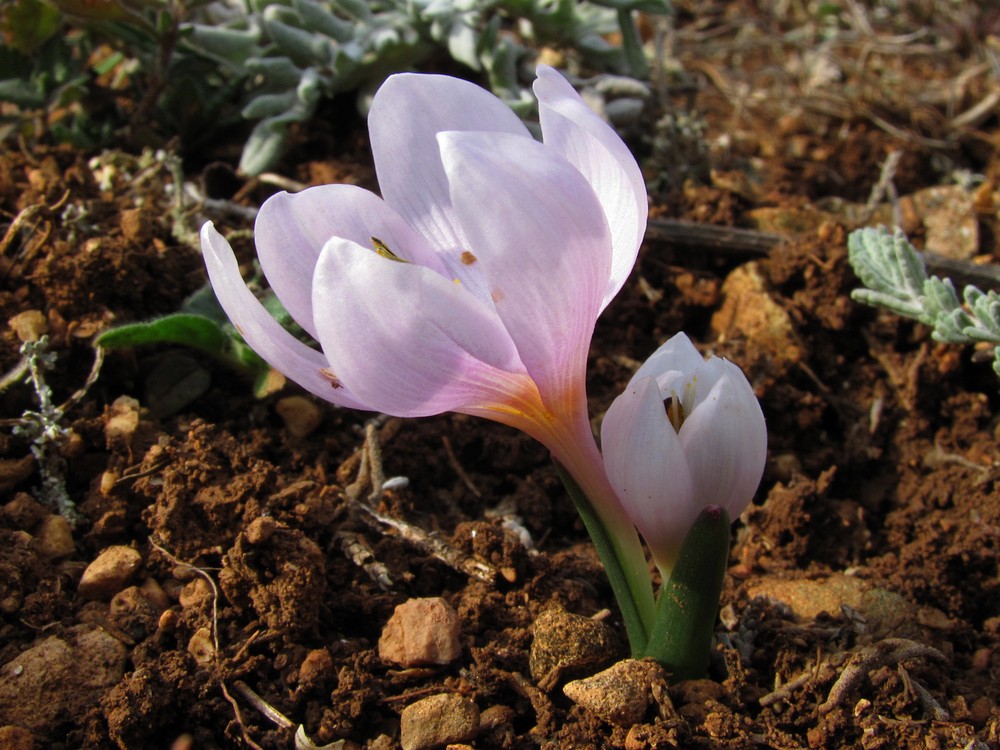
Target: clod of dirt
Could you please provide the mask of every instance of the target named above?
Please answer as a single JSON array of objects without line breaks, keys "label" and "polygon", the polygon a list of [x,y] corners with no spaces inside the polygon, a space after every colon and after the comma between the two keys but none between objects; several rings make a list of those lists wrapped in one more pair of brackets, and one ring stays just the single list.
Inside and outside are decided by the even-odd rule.
[{"label": "clod of dirt", "polygon": [[652,701],[652,688],[655,681],[665,685],[665,675],[661,667],[653,661],[626,659],[590,677],[570,682],[563,687],[563,693],[575,703],[589,710],[605,721],[625,727],[629,727],[641,721]]},{"label": "clod of dirt", "polygon": [[473,738],[480,728],[480,716],[478,708],[475,703],[458,694],[445,693],[427,697],[403,709],[400,718],[400,740],[403,750],[426,750],[452,743],[464,742]]},{"label": "clod of dirt", "polygon": [[604,622],[559,610],[548,610],[539,616],[532,627],[533,639],[529,655],[529,668],[532,676],[543,689],[548,689],[563,675],[575,675],[591,673],[614,662],[620,650],[620,644],[613,630]]},{"label": "clod of dirt", "polygon": [[142,558],[139,552],[129,547],[117,545],[106,549],[85,569],[78,586],[78,594],[85,599],[107,600],[126,587],[133,579],[142,564]]},{"label": "clod of dirt", "polygon": [[81,625],[69,629],[66,639],[53,635],[21,653],[0,668],[0,714],[10,723],[34,731],[44,732],[72,717],[77,720],[88,710],[97,705],[106,690],[123,678],[128,653],[121,643],[103,630]]},{"label": "clod of dirt", "polygon": [[714,706],[725,699],[725,690],[723,686],[709,679],[696,679],[683,681],[671,687],[671,696],[677,708],[678,715],[695,725],[703,724],[712,712]]},{"label": "clod of dirt", "polygon": [[281,418],[290,435],[294,438],[299,439],[304,438],[313,433],[320,425],[323,419],[323,411],[315,402],[303,396],[295,395],[279,399],[275,405],[275,410]]},{"label": "clod of dirt", "polygon": [[49,329],[47,318],[40,310],[27,310],[11,317],[8,321],[9,326],[13,330],[20,341],[25,342],[37,341],[40,337],[48,333]]},{"label": "clod of dirt", "polygon": [[378,643],[378,650],[381,660],[407,667],[430,665],[446,665],[460,657],[462,649],[460,639],[461,627],[457,612],[441,597],[428,598],[412,599],[397,606],[384,629]]},{"label": "clod of dirt", "polygon": [[625,739],[625,750],[674,750],[691,746],[683,741],[680,729],[675,725],[668,725],[658,724],[637,724],[630,729]]},{"label": "clod of dirt", "polygon": [[113,624],[136,641],[140,641],[155,630],[162,610],[151,601],[143,590],[136,586],[130,586],[115,594],[111,601],[109,609],[109,618]]},{"label": "clod of dirt", "polygon": [[235,546],[226,553],[219,577],[219,582],[227,598],[241,610],[248,602],[269,628],[297,633],[307,632],[315,628],[319,620],[320,605],[326,598],[326,557],[318,545],[299,530],[280,527],[262,543],[254,544],[252,540],[262,538],[258,527],[251,534],[249,527],[238,537]]},{"label": "clod of dirt", "polygon": [[41,556],[50,560],[59,560],[72,555],[75,551],[75,545],[70,524],[65,518],[59,515],[49,515],[40,522],[34,533],[36,549]]}]

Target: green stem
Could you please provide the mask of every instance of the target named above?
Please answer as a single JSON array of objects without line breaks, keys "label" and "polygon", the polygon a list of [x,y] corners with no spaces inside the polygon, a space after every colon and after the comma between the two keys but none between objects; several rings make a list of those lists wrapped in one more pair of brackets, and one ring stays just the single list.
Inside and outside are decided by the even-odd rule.
[{"label": "green stem", "polygon": [[555,462],[560,477],[575,505],[593,542],[604,567],[622,614],[633,655],[638,657],[646,650],[651,624],[651,613],[645,605],[644,591],[649,587],[648,572],[645,566],[636,571],[634,564],[630,565],[627,549],[622,547],[622,540],[616,540],[576,481],[559,463]]},{"label": "green stem", "polygon": [[685,539],[669,579],[661,589],[657,603],[656,616],[643,656],[651,657],[660,663],[678,680],[706,677],[709,663],[711,644],[728,557],[730,542],[730,522],[727,511],[720,506],[710,506],[701,512]]},{"label": "green stem", "polygon": [[616,11],[622,36],[622,47],[630,76],[639,79],[645,79],[648,74],[648,66],[639,32],[634,19],[633,12],[629,9],[620,8]]}]

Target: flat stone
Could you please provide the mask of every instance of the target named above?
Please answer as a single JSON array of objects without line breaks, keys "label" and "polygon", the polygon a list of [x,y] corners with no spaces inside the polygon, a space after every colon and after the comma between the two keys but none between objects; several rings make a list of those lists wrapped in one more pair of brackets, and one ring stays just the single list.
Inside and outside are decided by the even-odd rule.
[{"label": "flat stone", "polygon": [[576,675],[592,673],[615,661],[619,654],[620,644],[613,630],[602,621],[558,610],[549,610],[541,614],[532,626],[533,639],[529,655],[529,668],[532,676],[538,683],[556,670],[560,674]]},{"label": "flat stone", "polygon": [[131,583],[142,563],[141,554],[128,546],[113,546],[106,549],[85,569],[78,586],[80,596],[87,599],[108,600]]},{"label": "flat stone", "polygon": [[980,242],[978,220],[973,202],[973,195],[960,185],[928,187],[910,196],[914,212],[921,217],[925,229],[924,250],[946,257],[961,260],[971,260],[979,250]]},{"label": "flat stone", "polygon": [[457,613],[443,598],[428,598],[412,599],[397,606],[382,632],[378,645],[379,655],[382,660],[406,667],[448,664],[461,656],[461,644],[460,640],[461,626]]},{"label": "flat stone", "polygon": [[660,666],[653,661],[626,659],[593,676],[567,683],[563,688],[564,694],[574,702],[590,711],[605,721],[624,727],[630,727],[642,720],[652,700],[652,687],[655,682],[665,683],[665,674]]},{"label": "flat stone", "polygon": [[71,719],[80,719],[83,713],[96,706],[105,692],[120,680],[125,672],[127,652],[120,642],[105,631],[82,625],[70,629],[65,638],[51,636],[24,651],[0,667],[0,716],[7,722],[34,732],[48,732],[53,726]]},{"label": "flat stone", "polygon": [[472,739],[479,730],[480,716],[478,708],[474,702],[458,694],[446,693],[430,696],[418,701],[403,709],[400,716],[400,740],[403,750],[427,750],[453,743],[460,743]]},{"label": "flat stone", "polygon": [[733,270],[722,285],[723,304],[713,316],[711,322],[712,330],[721,338],[745,338],[753,342],[768,361],[771,374],[777,378],[802,358],[802,350],[791,319],[788,313],[776,300],[757,262],[749,262]]},{"label": "flat stone", "polygon": [[811,621],[824,612],[832,616],[841,616],[845,605],[865,617],[870,632],[885,634],[892,632],[905,635],[918,635],[921,627],[936,630],[948,630],[954,625],[943,613],[931,607],[923,607],[912,604],[899,594],[880,587],[863,578],[836,573],[821,579],[781,578],[773,576],[760,576],[747,584],[746,593],[750,598],[761,597],[786,605],[798,621]]}]

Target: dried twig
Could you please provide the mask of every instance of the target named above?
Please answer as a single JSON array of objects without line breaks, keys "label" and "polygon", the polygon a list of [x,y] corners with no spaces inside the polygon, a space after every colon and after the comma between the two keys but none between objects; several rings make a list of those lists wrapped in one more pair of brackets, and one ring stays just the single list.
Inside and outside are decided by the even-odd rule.
[{"label": "dried twig", "polygon": [[[418,527],[401,520],[382,514],[375,509],[374,503],[381,498],[385,482],[382,461],[380,433],[375,422],[369,422],[365,429],[365,443],[356,455],[360,454],[357,478],[344,489],[350,508],[358,513],[358,518],[364,522],[373,520],[398,532],[403,539],[456,570],[479,580],[492,583],[497,579],[497,570],[490,565],[470,557],[453,546]],[[342,545],[346,541],[351,551],[348,555],[353,561],[364,560],[362,567],[380,583],[388,578],[386,569],[363,547],[359,550],[350,539],[342,540]],[[367,486],[371,488],[365,502],[361,501],[362,493]],[[347,461],[353,462],[354,456]],[[339,475],[344,467],[338,470]],[[358,558],[353,557],[358,552]]]},{"label": "dried twig", "polygon": [[339,530],[335,535],[344,554],[356,565],[364,570],[374,582],[378,584],[381,589],[387,591],[391,589],[393,584],[387,567],[376,558],[374,553],[360,535],[344,530]]},{"label": "dried twig", "polygon": [[380,523],[397,531],[404,540],[413,544],[450,567],[464,574],[485,582],[492,583],[497,580],[498,571],[486,563],[470,557],[453,546],[418,527],[381,514],[374,510],[365,506],[360,506],[364,512]]},{"label": "dried twig", "polygon": [[449,464],[469,491],[477,498],[482,498],[481,493],[464,469],[458,460],[454,452],[450,441],[447,436],[443,436],[442,441]]},{"label": "dried twig", "polygon": [[888,664],[897,664],[908,659],[921,658],[928,659],[946,664],[947,660],[939,650],[921,643],[901,638],[890,638],[858,650],[852,657],[831,689],[825,702],[819,706],[820,713],[825,714],[842,704],[858,689],[862,680],[876,667]]},{"label": "dried twig", "polygon": [[257,711],[274,724],[283,729],[292,729],[297,725],[266,701],[245,683],[239,680],[234,680],[233,686],[237,693],[251,704]]},{"label": "dried twig", "polygon": [[[646,239],[650,242],[700,250],[700,252],[748,259],[764,257],[775,247],[792,239],[787,236],[741,228],[723,227],[679,220],[651,219],[648,224]],[[932,253],[920,253],[928,269],[937,275],[949,277],[958,285],[973,284],[984,289],[1000,289],[1000,265],[983,265],[942,257]]]}]

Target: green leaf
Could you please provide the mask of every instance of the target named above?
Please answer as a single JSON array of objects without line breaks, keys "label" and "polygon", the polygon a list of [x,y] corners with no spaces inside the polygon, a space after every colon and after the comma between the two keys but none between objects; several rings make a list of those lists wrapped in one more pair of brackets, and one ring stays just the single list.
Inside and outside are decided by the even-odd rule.
[{"label": "green leaf", "polygon": [[1,9],[0,30],[6,37],[6,42],[13,48],[30,56],[45,42],[56,34],[62,26],[62,16],[55,8],[38,0],[14,0]]},{"label": "green leaf", "polygon": [[224,356],[232,340],[217,322],[205,316],[186,313],[177,313],[147,322],[127,324],[106,330],[96,337],[95,344],[105,349],[117,349],[130,348],[142,345],[169,343],[181,344],[205,351],[216,356]]}]

